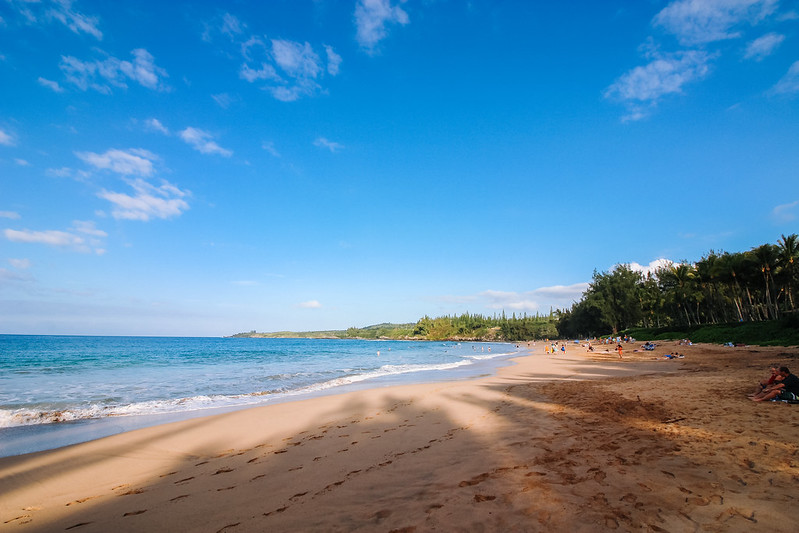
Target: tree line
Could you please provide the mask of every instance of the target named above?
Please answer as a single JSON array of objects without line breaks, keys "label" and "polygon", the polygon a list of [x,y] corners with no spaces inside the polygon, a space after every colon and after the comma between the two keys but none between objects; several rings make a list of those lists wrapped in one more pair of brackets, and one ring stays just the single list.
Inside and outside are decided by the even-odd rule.
[{"label": "tree line", "polygon": [[479,314],[464,313],[460,315],[449,315],[433,318],[426,316],[416,322],[410,337],[431,340],[498,340],[515,341],[542,338],[553,338],[558,335],[557,324],[559,316],[556,312],[552,312],[548,315],[539,315],[529,316],[525,314],[517,317],[515,312],[511,317],[507,317],[503,310],[501,315],[487,316]]},{"label": "tree line", "polygon": [[562,337],[591,336],[619,332],[632,327],[662,328],[667,327],[691,327],[700,325],[775,320],[796,311],[797,286],[799,282],[799,236],[792,234],[780,238],[776,244],[764,244],[743,252],[709,252],[694,264],[684,261],[667,265],[645,275],[621,263],[609,272],[593,272],[592,281],[580,300],[569,309],[558,312],[557,330]]}]

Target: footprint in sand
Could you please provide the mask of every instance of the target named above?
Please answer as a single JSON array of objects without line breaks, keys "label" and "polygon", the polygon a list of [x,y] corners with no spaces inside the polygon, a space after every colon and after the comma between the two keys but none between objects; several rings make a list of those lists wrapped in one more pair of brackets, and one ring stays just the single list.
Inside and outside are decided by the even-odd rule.
[{"label": "footprint in sand", "polygon": [[84,526],[89,525],[93,522],[82,522],[65,528],[65,530],[70,530],[78,528]]},{"label": "footprint in sand", "polygon": [[384,520],[384,519],[389,517],[392,513],[392,511],[387,509],[384,509],[379,511],[373,515],[374,518],[379,521]]},{"label": "footprint in sand", "polygon": [[476,476],[469,480],[461,481],[458,486],[461,487],[473,486],[478,484],[484,481],[489,478],[489,473],[483,473],[477,476]]},{"label": "footprint in sand", "polygon": [[123,517],[134,516],[142,514],[146,512],[147,512],[146,508],[145,510],[140,510],[129,512],[123,514]]},{"label": "footprint in sand", "polygon": [[144,489],[139,488],[137,489],[133,489],[123,493],[121,493],[117,496],[125,496],[139,494],[146,492]]},{"label": "footprint in sand", "polygon": [[18,523],[21,524],[29,523],[30,521],[31,515],[23,515],[7,520],[2,523],[7,524],[8,524],[12,522],[19,521]]}]

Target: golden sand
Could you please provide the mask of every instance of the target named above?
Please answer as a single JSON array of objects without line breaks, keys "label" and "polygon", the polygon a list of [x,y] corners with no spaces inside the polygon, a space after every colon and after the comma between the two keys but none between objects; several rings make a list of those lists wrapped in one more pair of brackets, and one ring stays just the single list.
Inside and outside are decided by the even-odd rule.
[{"label": "golden sand", "polygon": [[[656,352],[635,352],[628,344],[621,362],[615,352],[589,354],[582,348],[570,347],[566,355],[545,356],[542,344],[495,376],[476,380],[374,389],[252,409],[143,429],[57,450],[0,459],[0,530],[102,532],[146,531],[237,532],[264,531],[373,531],[390,532],[459,531],[756,531],[792,532],[799,529],[799,405],[751,402],[745,397],[776,363],[799,368],[797,348],[733,348],[664,344]],[[653,360],[654,356],[676,350],[686,355],[682,360]]]}]

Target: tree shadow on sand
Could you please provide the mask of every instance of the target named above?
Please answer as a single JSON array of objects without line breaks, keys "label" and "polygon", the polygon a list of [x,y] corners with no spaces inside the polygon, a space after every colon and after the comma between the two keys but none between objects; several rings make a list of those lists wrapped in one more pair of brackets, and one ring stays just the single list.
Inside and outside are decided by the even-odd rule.
[{"label": "tree shadow on sand", "polygon": [[[725,368],[692,372],[689,364],[681,372],[580,381],[569,377],[597,373],[599,366],[617,363],[576,362],[556,381],[534,374],[483,380],[470,388],[451,383],[415,388],[410,396],[397,396],[391,389],[316,401],[316,412],[297,410],[290,430],[270,429],[274,412],[270,407],[233,415],[239,425],[211,417],[132,433],[137,442],[115,449],[102,441],[68,448],[72,455],[44,454],[51,461],[70,460],[70,464],[41,463],[35,456],[20,462],[13,477],[3,479],[0,486],[11,495],[37,484],[71,479],[88,470],[113,468],[124,454],[164,454],[169,459],[139,480],[106,472],[102,482],[51,500],[46,508],[36,509],[36,503],[14,499],[15,508],[3,509],[2,526],[20,525],[27,531],[444,531],[594,531],[608,529],[655,531],[739,531],[762,525],[780,532],[795,519],[796,445],[780,441],[780,417],[738,398],[720,403],[711,383],[720,388]],[[197,443],[176,455],[173,440],[188,434],[197,435]],[[742,414],[761,415],[759,427],[747,427],[735,422]],[[680,399],[678,392],[695,388],[703,403]]]}]

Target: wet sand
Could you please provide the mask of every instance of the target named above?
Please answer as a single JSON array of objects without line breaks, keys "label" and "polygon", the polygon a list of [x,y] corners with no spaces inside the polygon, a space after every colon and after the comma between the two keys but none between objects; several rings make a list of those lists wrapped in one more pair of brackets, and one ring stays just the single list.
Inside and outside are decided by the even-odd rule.
[{"label": "wet sand", "polygon": [[[493,377],[476,380],[381,388],[262,407],[142,429],[56,450],[0,459],[0,531],[146,531],[590,531],[618,529],[624,531],[794,531],[799,518],[799,405],[751,402],[745,397],[773,364],[784,364],[799,372],[799,348],[777,348],[661,345],[655,352],[632,352],[633,345],[625,345],[625,357],[570,346],[566,355],[544,356],[542,344]],[[652,359],[675,350],[686,355],[683,360]]]}]

